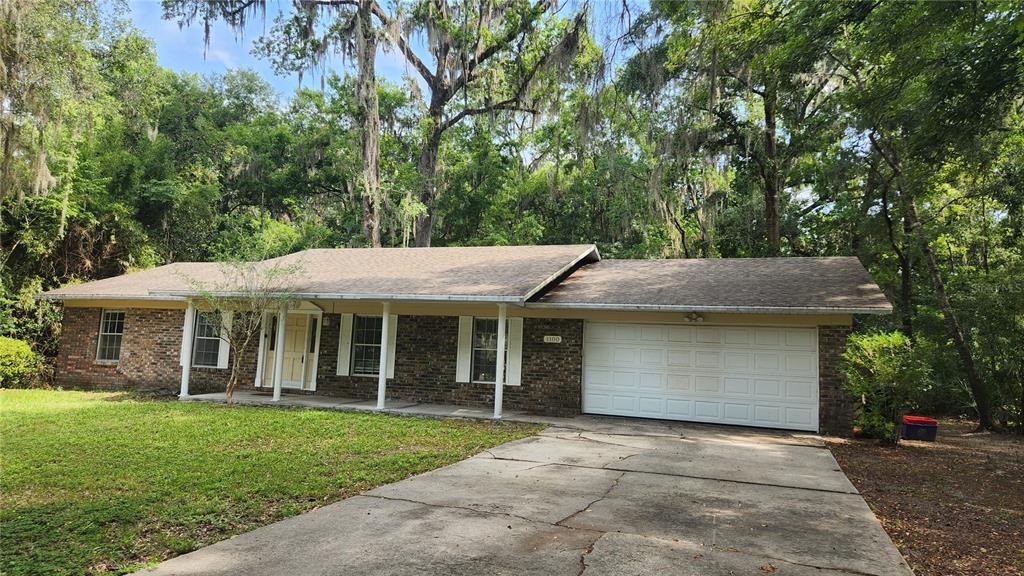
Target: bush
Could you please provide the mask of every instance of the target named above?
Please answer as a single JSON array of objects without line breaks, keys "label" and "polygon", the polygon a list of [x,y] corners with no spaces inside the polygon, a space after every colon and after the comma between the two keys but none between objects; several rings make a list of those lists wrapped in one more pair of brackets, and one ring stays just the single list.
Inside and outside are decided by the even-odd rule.
[{"label": "bush", "polygon": [[899,424],[903,415],[916,408],[928,385],[930,370],[919,358],[910,339],[901,332],[877,332],[851,335],[842,359],[841,370],[846,374],[846,390],[862,401],[854,422],[864,434],[897,444],[899,438]]},{"label": "bush", "polygon": [[25,341],[0,336],[0,388],[25,387],[38,383],[44,369],[44,364],[42,356],[34,352]]}]

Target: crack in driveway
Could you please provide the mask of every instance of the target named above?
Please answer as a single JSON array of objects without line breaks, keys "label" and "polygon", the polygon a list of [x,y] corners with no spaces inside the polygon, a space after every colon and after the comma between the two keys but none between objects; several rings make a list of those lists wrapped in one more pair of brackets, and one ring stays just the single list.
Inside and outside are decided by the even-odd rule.
[{"label": "crack in driveway", "polygon": [[594,505],[608,497],[608,496],[619,484],[620,480],[624,477],[627,472],[624,471],[616,477],[606,491],[599,497],[589,503],[581,509],[554,523],[554,525],[565,526],[564,522],[566,522],[572,519],[581,513],[589,509]]},{"label": "crack in driveway", "polygon": [[541,464],[534,469],[543,466],[563,466],[594,470],[603,470],[674,477],[716,481],[748,485],[780,488],[856,496],[861,496],[856,492],[850,492],[825,488],[821,488],[780,484],[723,478],[712,476],[704,476],[664,472],[660,472],[621,468],[615,467],[618,463],[642,453],[633,454],[611,463],[598,467],[558,461],[554,462],[547,462],[517,458],[497,456],[491,453],[492,460],[531,463]]}]

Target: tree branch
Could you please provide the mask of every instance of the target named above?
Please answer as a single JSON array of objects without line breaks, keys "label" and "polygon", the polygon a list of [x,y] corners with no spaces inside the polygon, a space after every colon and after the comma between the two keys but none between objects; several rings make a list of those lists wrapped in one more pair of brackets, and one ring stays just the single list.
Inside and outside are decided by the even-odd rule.
[{"label": "tree branch", "polygon": [[[393,34],[389,34],[397,46],[399,50],[410,64],[415,68],[427,83],[433,88],[437,81],[437,78],[407,43],[399,30]],[[381,22],[385,30],[389,30],[395,22],[383,9],[378,2],[374,1],[372,8],[372,12]]]}]

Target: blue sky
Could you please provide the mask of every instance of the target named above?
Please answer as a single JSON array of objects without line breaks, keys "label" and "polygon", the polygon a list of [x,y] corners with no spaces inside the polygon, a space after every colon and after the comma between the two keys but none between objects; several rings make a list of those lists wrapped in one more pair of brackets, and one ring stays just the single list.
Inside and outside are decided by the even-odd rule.
[{"label": "blue sky", "polygon": [[[212,23],[209,47],[204,45],[202,22],[194,22],[189,26],[179,28],[177,22],[163,19],[163,9],[160,0],[128,1],[125,17],[154,41],[160,65],[179,72],[190,72],[202,74],[221,74],[231,69],[246,68],[254,70],[272,85],[281,96],[288,97],[300,84],[297,75],[280,76],[274,73],[270,63],[251,53],[254,41],[271,30],[275,16],[292,10],[292,0],[269,0],[265,20],[257,15],[247,21],[245,30],[236,32],[220,21]],[[619,1],[598,0],[593,3],[594,17],[591,23],[591,31],[602,44],[610,36],[621,34],[618,18]],[[377,56],[377,74],[395,83],[403,83],[403,74],[416,74],[409,69],[403,57],[393,50],[385,53],[382,49]],[[342,73],[346,68],[340,57],[333,57],[322,70],[304,73],[302,85],[309,87],[319,87],[322,73],[332,70]],[[646,0],[630,0],[634,18],[646,4]],[[570,0],[563,3],[562,12],[568,14],[577,7],[576,2]],[[415,37],[412,44],[417,47]]]},{"label": "blue sky", "polygon": [[[300,86],[297,75],[281,76],[275,74],[270,63],[251,53],[254,41],[271,30],[274,17],[282,12],[291,10],[291,0],[269,1],[266,19],[256,16],[247,21],[245,30],[238,34],[220,21],[212,25],[209,47],[204,46],[202,22],[193,22],[191,26],[179,28],[177,22],[163,19],[163,9],[159,0],[128,2],[126,18],[155,42],[159,62],[162,66],[180,72],[190,72],[202,74],[221,74],[231,69],[246,68],[254,70],[275,87],[279,94],[287,96]],[[399,54],[380,52],[377,59],[378,74],[398,83],[405,72],[405,61]],[[301,83],[308,87],[319,87],[322,72],[306,72]],[[344,71],[345,64],[337,56],[327,63],[325,70]]]}]

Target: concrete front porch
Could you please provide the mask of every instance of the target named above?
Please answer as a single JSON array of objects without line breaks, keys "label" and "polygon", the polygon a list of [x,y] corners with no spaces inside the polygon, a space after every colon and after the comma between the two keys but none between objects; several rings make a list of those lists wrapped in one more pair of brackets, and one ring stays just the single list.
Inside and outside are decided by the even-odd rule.
[{"label": "concrete front porch", "polygon": [[[263,391],[240,390],[233,393],[233,403],[241,405],[270,406],[290,408],[307,408],[352,411],[378,412],[401,415],[427,417],[482,419],[494,420],[494,411],[490,408],[474,407],[440,404],[434,404],[388,399],[383,409],[378,409],[376,400],[335,397],[320,395],[283,393],[276,402],[271,391]],[[565,424],[574,419],[539,416],[516,411],[506,411],[501,415],[502,420],[520,422],[554,424]],[[191,395],[181,399],[184,401],[196,401],[226,403],[225,392]]]}]

